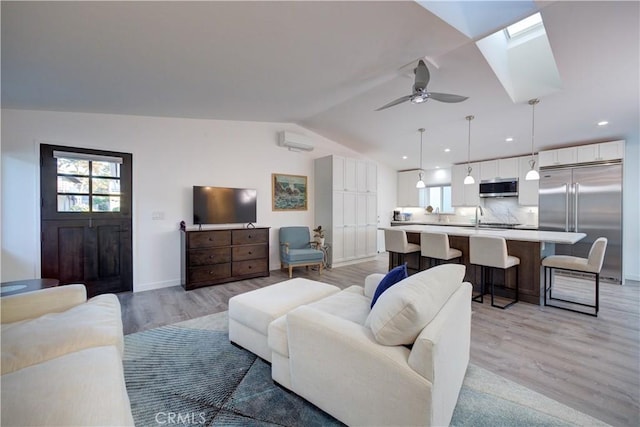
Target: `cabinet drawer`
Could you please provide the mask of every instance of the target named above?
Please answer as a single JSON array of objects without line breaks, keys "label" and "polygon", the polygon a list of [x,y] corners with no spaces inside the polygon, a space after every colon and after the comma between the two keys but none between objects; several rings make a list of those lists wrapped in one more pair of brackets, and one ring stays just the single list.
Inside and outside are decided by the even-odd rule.
[{"label": "cabinet drawer", "polygon": [[254,274],[266,273],[268,268],[267,259],[258,259],[256,260],[250,260],[234,262],[232,264],[232,276],[238,276]]},{"label": "cabinet drawer", "polygon": [[205,231],[189,232],[189,249],[222,246],[227,246],[231,244],[231,230],[220,230],[216,231]]},{"label": "cabinet drawer", "polygon": [[189,269],[189,282],[196,282],[216,280],[220,279],[229,278],[231,275],[231,263],[224,263],[222,264],[216,264],[204,267],[200,267],[194,268]]},{"label": "cabinet drawer", "polygon": [[267,246],[263,244],[259,245],[249,245],[237,246],[232,248],[232,257],[233,261],[239,261],[257,259],[262,258],[266,258],[268,254],[267,251]]},{"label": "cabinet drawer", "polygon": [[232,239],[232,244],[235,245],[247,244],[258,243],[268,243],[268,229],[247,229],[245,230],[233,230]]},{"label": "cabinet drawer", "polygon": [[229,247],[222,247],[218,248],[202,249],[189,251],[189,267],[194,267],[222,263],[227,263],[231,261],[231,251]]}]

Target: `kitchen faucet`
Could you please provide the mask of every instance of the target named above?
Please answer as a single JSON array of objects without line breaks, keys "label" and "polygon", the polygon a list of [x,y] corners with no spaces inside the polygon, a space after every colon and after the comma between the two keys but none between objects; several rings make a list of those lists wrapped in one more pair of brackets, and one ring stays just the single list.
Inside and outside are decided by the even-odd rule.
[{"label": "kitchen faucet", "polygon": [[441,222],[441,218],[440,211],[439,207],[436,207],[435,212],[437,214],[438,222]]},{"label": "kitchen faucet", "polygon": [[484,214],[482,206],[478,205],[477,204],[475,211],[475,228],[478,229],[479,225],[479,220],[478,211],[479,211],[481,216],[485,215]]}]

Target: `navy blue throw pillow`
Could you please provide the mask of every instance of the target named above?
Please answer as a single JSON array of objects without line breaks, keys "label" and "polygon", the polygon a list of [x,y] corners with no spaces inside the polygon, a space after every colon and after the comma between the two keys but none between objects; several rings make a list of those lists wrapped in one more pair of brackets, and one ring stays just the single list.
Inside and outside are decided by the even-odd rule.
[{"label": "navy blue throw pillow", "polygon": [[406,264],[404,264],[394,268],[388,272],[385,276],[380,282],[377,287],[371,302],[371,308],[372,308],[380,296],[389,288],[400,281],[408,277],[407,271]]}]

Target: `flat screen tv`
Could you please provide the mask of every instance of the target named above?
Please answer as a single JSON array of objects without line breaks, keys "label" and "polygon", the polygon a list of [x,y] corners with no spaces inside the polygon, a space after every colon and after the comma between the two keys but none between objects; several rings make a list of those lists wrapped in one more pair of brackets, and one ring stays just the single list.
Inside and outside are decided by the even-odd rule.
[{"label": "flat screen tv", "polygon": [[257,216],[257,191],[253,189],[227,188],[220,187],[198,186],[193,186],[193,223],[198,225],[207,224],[222,224],[255,223]]}]

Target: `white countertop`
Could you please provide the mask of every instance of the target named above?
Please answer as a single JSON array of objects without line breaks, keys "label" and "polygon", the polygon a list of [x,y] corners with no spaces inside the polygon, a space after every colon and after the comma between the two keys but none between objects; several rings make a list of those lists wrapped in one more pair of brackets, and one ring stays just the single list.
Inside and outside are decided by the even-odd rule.
[{"label": "white countertop", "polygon": [[545,231],[533,230],[509,229],[498,229],[465,227],[434,225],[402,225],[404,226],[385,227],[381,227],[380,230],[389,229],[399,229],[414,233],[425,232],[437,232],[444,233],[455,236],[466,236],[477,235],[503,237],[507,240],[512,240],[566,244],[573,244],[586,237],[586,233]]},{"label": "white countertop", "polygon": [[[451,227],[470,227],[474,228],[475,224],[469,222],[453,221],[447,221],[437,222],[433,221],[429,222],[419,221],[414,221],[411,220],[407,221],[391,221],[392,226],[417,225],[444,226]],[[515,229],[536,230],[539,228],[535,225],[519,224],[509,228],[505,227],[503,228],[507,229]],[[501,228],[503,227],[490,227],[493,228]]]}]

